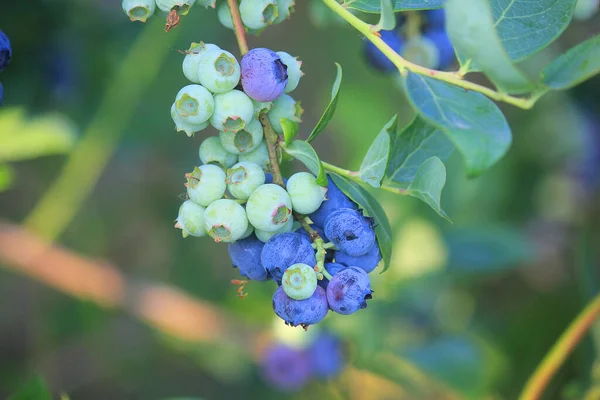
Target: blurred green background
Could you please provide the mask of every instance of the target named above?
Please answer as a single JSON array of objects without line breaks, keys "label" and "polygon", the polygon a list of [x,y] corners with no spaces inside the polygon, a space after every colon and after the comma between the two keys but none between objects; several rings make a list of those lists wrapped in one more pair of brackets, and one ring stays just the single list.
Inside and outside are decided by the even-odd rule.
[{"label": "blurred green background", "polygon": [[[466,180],[460,156],[452,156],[441,204],[455,223],[449,224],[416,199],[376,192],[394,228],[394,250],[391,268],[384,275],[372,274],[374,297],[367,309],[351,316],[329,315],[321,325],[305,331],[285,327],[272,312],[270,301],[275,285],[251,281],[244,289],[250,294],[240,301],[230,280],[240,278],[228,259],[226,246],[195,238],[184,239],[172,225],[182,199],[184,176],[198,162],[197,147],[212,129],[190,138],[176,133],[168,111],[177,91],[187,83],[181,71],[182,53],[192,41],[213,42],[239,56],[233,33],[218,24],[215,11],[195,7],[170,34],[164,33],[160,14],[146,24],[130,23],[117,0],[3,2],[0,8],[0,28],[12,39],[13,61],[0,77],[5,89],[0,117],[0,267],[0,333],[0,398],[4,398],[33,376],[42,375],[55,393],[66,392],[73,399],[160,399],[171,396],[197,396],[206,399],[348,398],[355,399],[441,398],[514,399],[537,364],[572,319],[598,291],[599,275],[600,79],[595,78],[567,93],[549,93],[531,112],[504,107],[515,141],[507,157],[480,178]],[[404,126],[414,115],[393,78],[370,71],[362,57],[362,39],[358,33],[308,2],[298,2],[293,19],[249,38],[250,47],[266,47],[299,56],[306,74],[293,96],[305,107],[300,136],[306,137],[326,107],[337,61],[344,67],[344,78],[337,114],[314,146],[325,161],[356,170],[369,144],[395,112]],[[262,347],[271,340],[296,341],[324,327],[338,334],[347,342],[349,367],[336,381],[312,384],[298,393],[285,395],[266,385],[255,363]],[[546,390],[546,399],[581,399],[593,382],[591,370],[600,348],[600,325],[579,346]],[[598,32],[600,16],[585,22],[574,22],[558,41],[525,64],[532,73],[571,46]],[[57,240],[54,252],[43,247],[40,237]],[[19,151],[5,151],[19,141]]]}]

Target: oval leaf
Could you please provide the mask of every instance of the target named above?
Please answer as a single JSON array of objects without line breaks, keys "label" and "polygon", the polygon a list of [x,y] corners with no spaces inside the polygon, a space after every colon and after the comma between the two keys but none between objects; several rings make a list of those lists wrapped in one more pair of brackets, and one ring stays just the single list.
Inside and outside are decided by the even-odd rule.
[{"label": "oval leaf", "polygon": [[366,215],[375,219],[375,231],[382,256],[384,262],[384,266],[381,273],[385,272],[389,268],[390,264],[392,249],[392,230],[389,221],[385,212],[377,200],[361,186],[357,183],[335,174],[329,174],[340,190],[361,207]]},{"label": "oval leaf", "polygon": [[426,121],[443,130],[456,147],[463,155],[467,169],[467,176],[477,176],[497,162],[507,151],[512,141],[510,128],[503,114],[494,103],[482,94],[458,88],[431,78],[409,73],[405,79],[405,85],[409,100],[417,111]]},{"label": "oval leaf", "polygon": [[280,121],[283,131],[284,139],[286,144],[291,144],[297,135],[299,130],[299,124],[296,122],[286,118],[281,118]]},{"label": "oval leaf", "polygon": [[[409,10],[416,10],[435,9],[443,6],[444,0],[392,0],[394,12]],[[357,1],[348,2],[347,7],[368,13],[381,13],[381,0],[355,0]]]},{"label": "oval leaf", "polygon": [[304,141],[296,140],[289,145],[285,144],[282,147],[285,152],[294,158],[300,161],[316,176],[317,176],[316,181],[320,186],[326,187],[328,183],[326,175],[322,164],[316,152],[310,144]]},{"label": "oval leaf", "polygon": [[397,128],[397,115],[395,115],[382,129],[378,135],[372,143],[363,160],[359,171],[361,180],[366,183],[374,187],[380,187],[381,183],[386,171],[388,162],[390,148],[391,136],[394,135]]},{"label": "oval leaf", "polygon": [[414,180],[408,187],[408,193],[412,196],[418,198],[426,203],[442,217],[451,222],[450,218],[447,215],[441,208],[441,193],[446,181],[446,167],[438,157],[432,157],[424,161],[417,171]]},{"label": "oval leaf", "polygon": [[331,98],[330,102],[324,112],[319,121],[309,136],[306,142],[310,142],[316,138],[325,128],[333,116],[335,112],[337,105],[342,78],[342,69],[339,63],[335,63],[337,69],[337,73],[332,90],[331,94]]},{"label": "oval leaf", "polygon": [[600,34],[578,45],[559,57],[546,67],[542,73],[542,83],[552,89],[561,90],[573,87],[594,75],[600,73]]}]

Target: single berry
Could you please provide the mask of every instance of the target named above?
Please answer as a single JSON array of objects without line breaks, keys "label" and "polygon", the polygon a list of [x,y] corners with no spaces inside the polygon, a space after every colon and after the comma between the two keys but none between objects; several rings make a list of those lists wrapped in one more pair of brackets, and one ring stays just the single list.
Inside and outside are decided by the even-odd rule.
[{"label": "single berry", "polygon": [[196,0],[196,3],[194,3],[198,6],[201,6],[207,8],[211,8],[215,9],[216,5],[216,0]]},{"label": "single berry", "polygon": [[285,292],[283,287],[279,287],[275,292],[272,299],[272,303],[275,313],[289,325],[294,326],[301,326],[306,327],[316,324],[324,319],[329,309],[328,305],[326,291],[318,286],[310,298],[302,300],[295,300],[289,297]]},{"label": "single berry", "polygon": [[215,107],[215,102],[212,95],[207,89],[200,85],[194,84],[186,86],[179,91],[175,100],[175,105],[179,116],[183,118],[184,121],[191,124],[201,124],[209,120],[213,114]]},{"label": "single berry", "polygon": [[[333,277],[334,276],[340,271],[347,268],[344,265],[337,263],[330,262],[332,263],[325,263],[324,266],[325,270]],[[318,281],[318,285],[322,287],[323,289],[327,289],[327,287],[330,281],[325,277],[323,277],[323,279]]]},{"label": "single berry", "polygon": [[154,14],[156,6],[155,0],[122,0],[122,8],[126,15],[127,14],[132,22],[136,21],[145,22],[148,18]]},{"label": "single berry", "polygon": [[268,231],[275,231],[282,227],[291,218],[292,208],[291,200],[287,192],[279,186],[274,184],[265,184],[256,189],[250,196],[246,205],[249,222],[257,229]]},{"label": "single berry", "polygon": [[595,15],[600,9],[600,0],[578,0],[575,8],[573,18],[577,20],[585,20],[589,19]]},{"label": "single berry", "polygon": [[204,228],[204,216],[205,208],[197,204],[190,200],[187,200],[180,206],[175,227],[182,230],[182,234],[184,238],[190,235],[197,237],[201,237],[206,235],[206,232]]},{"label": "single berry", "polygon": [[273,103],[272,101],[266,102],[262,102],[254,100],[252,100],[252,101],[254,105],[254,109],[255,117],[258,118],[260,114],[264,112],[265,113],[269,111],[272,107]]},{"label": "single berry", "polygon": [[245,93],[253,99],[260,102],[268,102],[277,99],[284,91],[288,81],[287,68],[277,53],[265,48],[256,48],[249,51],[242,59],[241,63],[242,85]]},{"label": "single berry", "polygon": [[309,215],[310,219],[318,226],[324,227],[326,218],[333,212],[338,209],[343,208],[358,209],[358,206],[343,193],[332,180],[330,176],[328,176],[328,183],[327,200],[323,202],[317,211]]},{"label": "single berry", "polygon": [[254,230],[258,239],[265,243],[274,236],[282,233],[291,232],[294,226],[294,222],[293,218],[289,218],[287,222],[279,229],[277,231],[271,232],[265,231],[258,229]]},{"label": "single berry", "polygon": [[198,65],[202,55],[208,51],[221,49],[217,45],[213,44],[200,42],[201,43],[195,43],[193,42],[190,46],[183,61],[182,65],[182,69],[184,74],[187,79],[194,83],[200,84],[200,81],[198,75]]},{"label": "single berry", "polygon": [[[383,72],[393,72],[398,70],[391,60],[385,55],[370,41],[366,41],[364,50],[366,57],[370,64],[372,66],[376,69]],[[400,34],[394,30],[381,30],[379,32],[383,41],[397,53],[400,54],[404,44]]]},{"label": "single berry", "polygon": [[256,164],[262,167],[264,171],[269,171],[270,163],[269,156],[267,146],[265,141],[263,140],[254,150],[240,154],[239,159],[240,162],[251,162]]},{"label": "single berry", "polygon": [[425,30],[434,29],[445,29],[445,12],[443,8],[439,9],[424,11],[425,25]]},{"label": "single berry", "polygon": [[226,2],[222,2],[217,9],[217,14],[219,22],[225,27],[232,30],[234,29],[234,26],[232,16],[228,5]]},{"label": "single berry", "polygon": [[328,285],[326,293],[329,306],[336,313],[347,315],[367,307],[366,300],[372,299],[372,292],[368,275],[364,270],[354,267],[347,267],[334,275]]},{"label": "single berry", "polygon": [[191,173],[186,174],[187,182],[186,184],[188,197],[195,203],[205,207],[214,201],[219,199],[224,195],[226,188],[226,175],[220,167],[210,164],[195,167]]},{"label": "single berry", "polygon": [[297,233],[288,232],[274,236],[266,242],[261,255],[261,261],[274,280],[281,281],[284,273],[290,266],[298,263],[302,263],[314,267],[316,264],[315,252],[311,245],[310,241],[304,236]]},{"label": "single berry", "polygon": [[433,68],[444,70],[448,69],[455,61],[455,53],[454,48],[447,33],[444,29],[434,29],[425,32],[424,36],[432,41],[437,49],[438,58],[437,64]]},{"label": "single berry", "polygon": [[366,254],[374,246],[376,241],[375,234],[373,227],[373,220],[364,216],[359,212],[355,210],[342,208],[331,213],[326,220],[324,228],[325,233],[329,239],[340,251],[352,256],[360,256]]},{"label": "single berry", "polygon": [[301,122],[301,116],[303,112],[300,102],[296,102],[292,97],[286,94],[283,94],[273,102],[273,106],[267,114],[274,130],[279,134],[283,134],[283,129],[280,120],[283,117],[295,122]]},{"label": "single berry", "polygon": [[299,83],[300,79],[304,74],[301,69],[302,62],[297,60],[297,58],[293,57],[289,54],[282,51],[276,52],[280,57],[282,61],[287,67],[288,81],[284,91],[286,94],[296,89]]},{"label": "single berry", "polygon": [[286,294],[291,298],[297,300],[302,300],[307,299],[312,296],[317,286],[317,276],[314,268],[306,264],[298,263],[287,268],[282,277],[282,286]]},{"label": "single berry", "polygon": [[181,15],[186,15],[189,11],[190,7],[195,4],[196,0],[156,0],[156,5],[161,11],[165,12],[169,12],[177,7],[177,13]]},{"label": "single berry", "polygon": [[239,6],[240,15],[243,23],[247,27],[256,30],[262,29],[273,23],[276,18],[277,18],[278,14],[277,4],[275,0],[242,0]]},{"label": "single berry", "polygon": [[237,155],[227,152],[223,147],[219,138],[215,136],[211,136],[204,140],[199,147],[199,157],[203,164],[217,164],[223,168],[229,168],[237,162]]},{"label": "single berry", "polygon": [[252,193],[252,192],[265,183],[265,174],[261,167],[256,164],[248,162],[239,162],[230,168],[227,172],[227,187],[229,192],[235,197],[242,200],[248,199]]},{"label": "single berry", "polygon": [[329,333],[320,333],[314,340],[312,344],[306,350],[313,374],[320,379],[329,379],[338,375],[344,367],[345,363],[343,352],[343,344],[339,338]]},{"label": "single berry", "polygon": [[264,281],[268,279],[267,270],[261,265],[261,251],[265,244],[252,235],[246,238],[238,240],[233,243],[229,243],[228,248],[228,252],[233,264],[233,266],[238,268],[241,275],[249,279],[254,280]]},{"label": "single berry", "polygon": [[311,367],[308,359],[305,353],[298,349],[290,347],[280,343],[268,347],[265,351],[261,358],[261,365],[262,373],[266,381],[277,389],[285,391],[295,391],[300,389],[308,383],[311,377]]},{"label": "single berry", "polygon": [[402,56],[409,61],[415,64],[423,66],[427,68],[437,68],[440,61],[439,57],[440,55],[437,47],[434,41],[425,36],[415,36],[408,39],[405,44],[402,51]]},{"label": "single berry", "polygon": [[378,265],[382,258],[378,244],[376,243],[365,255],[359,256],[354,257],[340,251],[336,251],[334,256],[337,263],[343,264],[348,267],[352,266],[357,267],[362,269],[368,273],[372,272]]},{"label": "single berry", "polygon": [[208,234],[217,242],[234,242],[242,237],[246,232],[248,226],[248,222],[244,208],[240,204],[233,200],[227,199],[220,199],[211,203],[205,210],[205,228]]},{"label": "single berry", "polygon": [[295,4],[295,0],[276,0],[277,4],[278,15],[275,19],[273,23],[278,24],[289,18]]},{"label": "single berry", "polygon": [[12,55],[12,49],[11,44],[7,36],[0,29],[0,72],[5,69],[6,66],[10,63]]},{"label": "single berry", "polygon": [[286,186],[287,191],[290,196],[294,210],[302,214],[310,214],[318,209],[326,198],[325,195],[327,191],[326,187],[319,186],[316,182],[315,176],[307,172],[299,172],[290,177]]},{"label": "single berry", "polygon": [[215,110],[210,120],[212,126],[221,131],[238,131],[244,128],[250,122],[254,115],[254,106],[250,98],[244,93],[238,90],[232,90],[228,92],[214,95]]},{"label": "single berry", "polygon": [[171,116],[175,124],[177,133],[178,132],[184,131],[188,137],[192,137],[195,133],[204,129],[209,126],[208,122],[204,122],[199,124],[194,124],[190,123],[183,117],[180,114],[175,103],[171,106]]},{"label": "single berry", "polygon": [[223,147],[227,152],[234,154],[239,154],[248,153],[256,149],[261,144],[263,137],[263,127],[257,119],[252,119],[244,128],[236,132],[219,132],[219,138]]},{"label": "single berry", "polygon": [[240,66],[236,58],[230,52],[219,49],[213,49],[203,52],[200,56],[198,62],[198,78],[201,84],[213,93],[223,93],[231,91],[238,85],[241,75]]}]

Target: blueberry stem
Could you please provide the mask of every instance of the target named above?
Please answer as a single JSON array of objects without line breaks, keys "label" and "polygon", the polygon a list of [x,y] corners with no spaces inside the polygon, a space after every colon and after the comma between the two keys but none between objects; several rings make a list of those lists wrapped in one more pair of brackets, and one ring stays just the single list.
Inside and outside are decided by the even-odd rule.
[{"label": "blueberry stem", "polygon": [[310,225],[308,217],[298,213],[294,213],[294,217],[298,220],[304,229],[308,234],[313,246],[316,250],[316,255],[317,267],[316,271],[318,275],[321,274],[330,281],[332,277],[327,271],[324,267],[324,263],[326,254],[326,249],[332,247],[327,247],[328,244],[326,244],[317,231],[313,229]]},{"label": "blueberry stem", "polygon": [[374,26],[363,21],[350,12],[343,4],[339,4],[336,0],[322,0],[332,11],[340,16],[361,33],[377,47],[398,69],[402,76],[406,76],[409,71],[416,74],[425,76],[454,85],[455,86],[480,93],[496,101],[503,102],[524,109],[531,109],[535,104],[548,90],[544,88],[535,91],[528,97],[516,97],[469,81],[463,80],[463,76],[468,72],[462,69],[458,72],[450,72],[434,70],[409,62],[397,53],[382,40],[378,32],[373,30]]},{"label": "blueberry stem", "polygon": [[234,27],[234,31],[240,51],[241,55],[245,55],[248,51],[248,46],[245,34],[245,29],[241,19],[237,0],[227,0],[228,7],[229,7]]},{"label": "blueberry stem", "polygon": [[[325,169],[359,183],[365,183],[361,180],[359,171],[350,171],[323,161],[320,161]],[[410,195],[410,191],[406,189],[395,187],[390,186],[383,184],[378,188],[386,191],[400,195]]]},{"label": "blueberry stem", "polygon": [[263,128],[265,140],[267,147],[270,162],[271,170],[273,177],[273,183],[279,185],[285,189],[285,185],[282,176],[279,164],[279,161],[276,149],[276,146],[279,140],[279,138],[277,134],[274,130],[268,118],[267,113],[261,113],[259,116],[259,120]]}]

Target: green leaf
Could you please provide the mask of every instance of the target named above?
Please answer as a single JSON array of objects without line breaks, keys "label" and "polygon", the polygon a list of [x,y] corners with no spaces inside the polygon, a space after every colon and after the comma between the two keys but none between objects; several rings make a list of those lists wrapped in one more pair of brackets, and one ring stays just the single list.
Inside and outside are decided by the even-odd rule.
[{"label": "green leaf", "polygon": [[326,175],[322,164],[316,152],[308,142],[300,140],[294,140],[290,145],[285,144],[281,146],[285,152],[294,158],[302,162],[313,174],[317,176],[316,181],[320,186],[326,187],[328,183]]},{"label": "green leaf", "polygon": [[443,131],[424,121],[421,117],[417,116],[414,120],[393,138],[391,151],[385,178],[398,183],[410,183],[413,181],[418,168],[425,160],[435,155],[443,161],[447,160],[452,152],[454,147]]},{"label": "green leaf", "polygon": [[[393,0],[393,8],[394,12],[409,10],[419,10],[440,8],[443,6],[444,0]],[[381,13],[381,4],[380,0],[355,0],[357,1],[348,2],[347,8],[354,9],[369,13]]]},{"label": "green leaf", "polygon": [[596,74],[600,73],[600,34],[587,40],[571,49],[548,65],[542,72],[542,83],[550,88],[558,90],[568,89],[580,83]]},{"label": "green leaf", "polygon": [[395,135],[397,127],[397,115],[394,116],[382,129],[369,148],[362,162],[359,173],[362,181],[374,187],[380,187],[381,183],[386,171],[390,150],[391,135]]},{"label": "green leaf", "polygon": [[487,1],[475,0],[448,0],[445,7],[447,32],[452,41],[456,51],[464,57],[470,58],[478,67],[483,72],[487,75],[498,88],[509,93],[523,93],[531,91],[534,86],[522,72],[514,66],[503,46],[496,31],[490,6]]},{"label": "green leaf", "polygon": [[335,112],[337,105],[342,78],[342,69],[339,63],[335,63],[337,69],[337,73],[331,93],[331,98],[330,102],[324,112],[319,121],[308,138],[306,142],[310,142],[316,138],[326,127],[329,122],[333,116]]},{"label": "green leaf", "polygon": [[392,250],[392,230],[389,221],[385,212],[377,200],[367,191],[357,183],[346,178],[335,174],[329,174],[340,190],[361,207],[367,216],[374,218],[375,222],[375,232],[384,263],[382,273],[389,269]]},{"label": "green leaf", "polygon": [[24,386],[19,389],[15,393],[8,397],[8,400],[52,400],[52,396],[43,378],[38,376],[28,381]]},{"label": "green leaf", "polygon": [[10,188],[14,180],[14,171],[11,166],[10,166],[6,164],[0,164],[0,192],[2,192]]},{"label": "green leaf", "polygon": [[405,79],[405,87],[410,101],[416,110],[426,121],[443,130],[454,145],[463,155],[465,162],[468,176],[477,176],[496,163],[507,152],[512,140],[510,128],[503,114],[493,102],[480,93],[465,90],[436,80],[431,78],[409,73]]},{"label": "green leaf", "polygon": [[423,201],[427,204],[442,217],[451,222],[450,218],[441,208],[441,193],[446,181],[446,169],[441,160],[437,157],[431,157],[423,162],[417,171],[414,180],[408,187],[408,193],[412,196],[417,198]]},{"label": "green leaf", "polygon": [[299,124],[296,122],[286,118],[281,118],[280,121],[283,131],[284,139],[286,144],[290,145],[297,135],[299,130]]},{"label": "green leaf", "polygon": [[75,142],[76,135],[74,126],[67,118],[60,114],[47,114],[31,118],[26,116],[25,111],[17,107],[0,111],[0,162],[13,161],[35,158],[40,156],[65,153],[71,149]]},{"label": "green leaf", "polygon": [[380,19],[376,27],[376,31],[382,30],[393,30],[396,25],[396,18],[394,14],[394,8],[393,10],[392,0],[380,0],[381,8],[380,14]]}]

